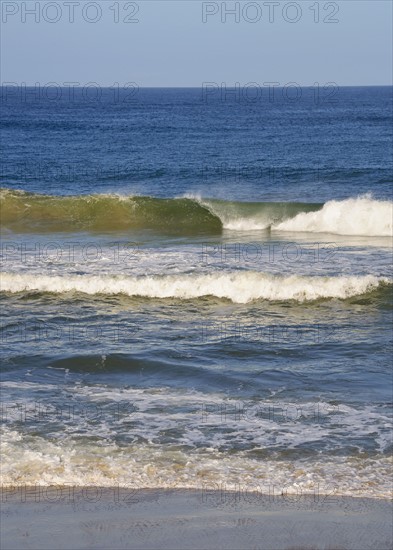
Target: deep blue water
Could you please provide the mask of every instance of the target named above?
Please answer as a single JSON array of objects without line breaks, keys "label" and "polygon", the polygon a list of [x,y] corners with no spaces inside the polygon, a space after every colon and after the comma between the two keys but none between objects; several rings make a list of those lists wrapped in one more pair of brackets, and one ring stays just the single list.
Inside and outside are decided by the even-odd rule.
[{"label": "deep blue water", "polygon": [[3,156],[2,185],[39,193],[68,194],[118,192],[170,197],[189,192],[198,192],[204,196],[236,200],[322,202],[334,198],[343,198],[372,191],[376,198],[390,198],[392,182],[392,87],[371,87],[366,88],[342,88],[336,93],[320,90],[318,99],[314,88],[304,88],[299,99],[290,99],[278,88],[271,99],[267,87],[254,101],[240,92],[223,94],[194,89],[139,89],[129,97],[129,92],[103,89],[100,98],[89,98],[76,88],[73,96],[64,88],[59,99],[47,99],[43,91],[2,89]]}]

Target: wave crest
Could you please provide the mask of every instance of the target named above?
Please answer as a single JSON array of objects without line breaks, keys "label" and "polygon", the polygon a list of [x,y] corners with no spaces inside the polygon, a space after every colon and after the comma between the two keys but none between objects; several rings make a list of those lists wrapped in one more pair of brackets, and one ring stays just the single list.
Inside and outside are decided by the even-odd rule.
[{"label": "wave crest", "polygon": [[246,303],[257,300],[281,301],[292,300],[300,302],[335,298],[344,299],[374,291],[382,285],[392,284],[391,280],[385,277],[368,276],[344,276],[340,277],[302,276],[297,275],[285,276],[249,271],[243,272],[214,273],[199,275],[182,274],[178,275],[133,277],[117,276],[92,276],[88,275],[56,276],[31,275],[8,273],[1,273],[1,291],[10,293],[27,292],[41,292],[58,293],[77,292],[91,295],[102,294],[111,295],[120,294],[132,297],[188,299],[193,299],[207,296],[228,299],[235,303]]},{"label": "wave crest", "polygon": [[272,229],[279,231],[300,232],[320,232],[333,233],[341,235],[366,236],[391,236],[393,233],[393,202],[389,201],[380,201],[374,200],[369,196],[364,196],[340,201],[333,200],[326,203],[321,210],[316,212],[300,213],[293,218],[287,220],[273,226]]},{"label": "wave crest", "polygon": [[223,229],[234,231],[260,231],[265,230],[295,232],[329,233],[356,236],[393,236],[393,201],[376,201],[371,195],[339,201],[333,200],[326,203],[268,202],[250,202],[228,201],[190,196],[169,199],[144,196],[93,195],[71,196],[59,196],[43,195],[7,189],[1,189],[0,200],[2,214],[1,225],[16,231],[58,231],[73,232],[78,230],[109,231],[136,229],[146,229],[164,233],[173,233],[186,235],[219,234]]}]

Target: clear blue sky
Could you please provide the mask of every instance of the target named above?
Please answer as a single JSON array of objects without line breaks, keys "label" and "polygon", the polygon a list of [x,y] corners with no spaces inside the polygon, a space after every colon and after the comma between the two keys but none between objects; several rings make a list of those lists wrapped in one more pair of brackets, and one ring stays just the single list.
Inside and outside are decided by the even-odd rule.
[{"label": "clear blue sky", "polygon": [[[226,2],[227,7],[240,10],[236,17],[221,11],[221,1],[207,3],[204,9],[213,13],[205,15],[206,23],[202,21],[203,2],[190,0],[170,1],[138,1],[138,14],[133,3],[112,0],[93,3],[83,12],[87,0],[80,0],[73,5],[74,21],[70,22],[72,9],[62,1],[41,1],[38,15],[26,13],[25,8],[32,9],[38,0],[21,2],[1,0],[2,13],[1,32],[1,82],[33,83],[96,82],[101,85],[135,82],[140,86],[198,86],[207,81],[227,84],[277,82],[283,85],[292,81],[304,85],[332,82],[342,85],[377,85],[392,84],[392,0],[344,0],[336,2],[297,1],[301,14],[296,6],[281,1],[279,6],[265,5],[265,0],[250,2]],[[317,3],[319,6],[319,23],[314,22]],[[127,23],[122,20],[138,18],[138,23]],[[323,18],[336,19],[336,23],[323,22]],[[274,15],[269,22],[269,10],[274,8]],[[339,7],[338,13],[334,14],[336,3]]]}]

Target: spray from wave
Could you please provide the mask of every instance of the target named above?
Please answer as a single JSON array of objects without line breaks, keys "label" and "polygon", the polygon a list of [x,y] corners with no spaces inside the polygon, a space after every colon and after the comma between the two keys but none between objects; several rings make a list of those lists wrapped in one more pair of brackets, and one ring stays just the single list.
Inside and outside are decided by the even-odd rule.
[{"label": "spray from wave", "polygon": [[92,295],[113,295],[120,294],[132,297],[188,299],[202,298],[207,296],[228,299],[235,303],[247,303],[257,300],[279,301],[292,300],[300,302],[335,298],[344,299],[374,291],[380,287],[392,284],[391,280],[385,277],[361,276],[326,277],[318,276],[282,276],[252,271],[240,272],[215,273],[196,275],[183,274],[162,276],[144,276],[140,277],[76,275],[72,276],[51,276],[4,273],[0,276],[2,291],[11,293],[26,292],[37,292],[60,293],[76,292]]}]

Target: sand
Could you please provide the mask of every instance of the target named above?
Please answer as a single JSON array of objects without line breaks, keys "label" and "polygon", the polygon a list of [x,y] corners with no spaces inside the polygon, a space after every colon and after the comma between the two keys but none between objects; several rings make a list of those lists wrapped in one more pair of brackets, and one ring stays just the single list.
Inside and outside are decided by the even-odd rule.
[{"label": "sand", "polygon": [[218,549],[303,550],[318,549],[389,550],[393,547],[392,526],[392,502],[385,500],[332,496],[275,496],[229,492],[185,490],[130,490],[110,488],[18,488],[3,489],[1,509],[1,550],[14,549],[162,549]]}]

